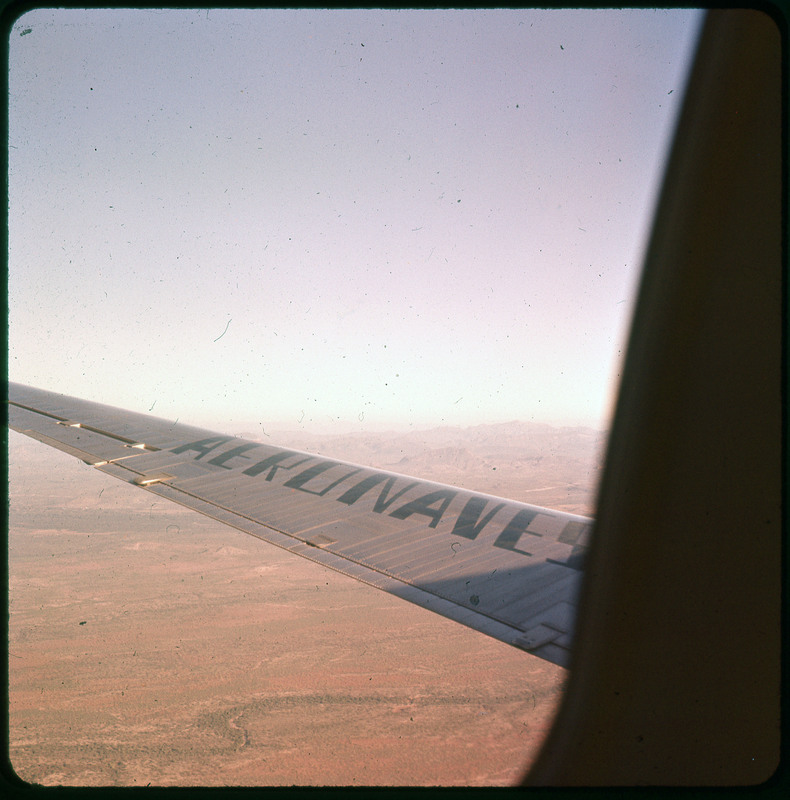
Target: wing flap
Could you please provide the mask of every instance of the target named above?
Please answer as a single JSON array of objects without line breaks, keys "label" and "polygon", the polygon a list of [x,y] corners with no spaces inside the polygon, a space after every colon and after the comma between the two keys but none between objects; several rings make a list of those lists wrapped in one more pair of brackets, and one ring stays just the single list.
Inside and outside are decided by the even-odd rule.
[{"label": "wing flap", "polygon": [[561,563],[579,551],[581,534],[592,522],[588,519],[405,476],[229,436],[26,387],[9,384],[9,426],[95,465],[101,471],[269,542],[562,665],[567,666],[580,572]]},{"label": "wing flap", "polygon": [[101,462],[130,457],[137,455],[126,443],[97,434],[70,420],[61,420],[50,418],[50,435],[40,430],[40,416],[27,409],[11,406],[9,413],[9,427],[78,458],[92,465]]}]

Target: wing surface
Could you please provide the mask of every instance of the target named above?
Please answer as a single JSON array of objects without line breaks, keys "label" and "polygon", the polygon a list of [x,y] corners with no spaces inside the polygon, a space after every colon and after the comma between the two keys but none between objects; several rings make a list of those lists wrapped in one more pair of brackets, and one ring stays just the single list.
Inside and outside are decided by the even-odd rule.
[{"label": "wing surface", "polygon": [[9,427],[72,455],[110,475],[459,622],[564,667],[568,664],[583,557],[593,520],[454,487],[226,435],[9,382]]}]

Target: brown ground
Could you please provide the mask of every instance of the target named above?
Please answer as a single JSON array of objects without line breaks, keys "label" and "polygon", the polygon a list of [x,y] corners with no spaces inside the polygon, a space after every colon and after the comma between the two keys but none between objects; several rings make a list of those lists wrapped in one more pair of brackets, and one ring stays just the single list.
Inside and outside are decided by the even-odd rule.
[{"label": "brown ground", "polygon": [[[195,785],[382,784],[497,785],[515,782],[538,750],[558,702],[566,671],[490,638],[105,476],[69,457],[10,432],[10,561],[9,708],[11,765],[25,781],[54,785]],[[544,433],[550,446],[542,458],[528,449],[506,450],[519,432],[502,432],[501,447],[476,441],[484,431],[348,437],[345,442],[285,434],[271,441],[392,469],[577,512],[587,512],[596,475],[596,438],[590,433]],[[522,494],[529,487],[561,487],[541,493]]]}]

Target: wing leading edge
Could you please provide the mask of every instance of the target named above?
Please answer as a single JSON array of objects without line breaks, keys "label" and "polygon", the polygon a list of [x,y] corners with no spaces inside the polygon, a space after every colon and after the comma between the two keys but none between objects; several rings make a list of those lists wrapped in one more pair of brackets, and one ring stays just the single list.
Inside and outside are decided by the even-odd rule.
[{"label": "wing leading edge", "polygon": [[185,506],[304,557],[455,620],[562,666],[568,666],[583,556],[592,524],[590,519],[290,449],[276,447],[9,382],[8,427],[72,455],[114,477]]}]

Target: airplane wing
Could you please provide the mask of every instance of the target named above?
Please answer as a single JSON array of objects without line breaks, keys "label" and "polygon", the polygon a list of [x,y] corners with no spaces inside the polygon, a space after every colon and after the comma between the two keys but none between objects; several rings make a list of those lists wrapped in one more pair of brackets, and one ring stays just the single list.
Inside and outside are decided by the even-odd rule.
[{"label": "airplane wing", "polygon": [[185,506],[280,547],[431,610],[564,667],[568,665],[582,562],[593,520],[574,515],[218,433],[9,382],[8,423],[11,428],[72,455],[114,477]]}]

